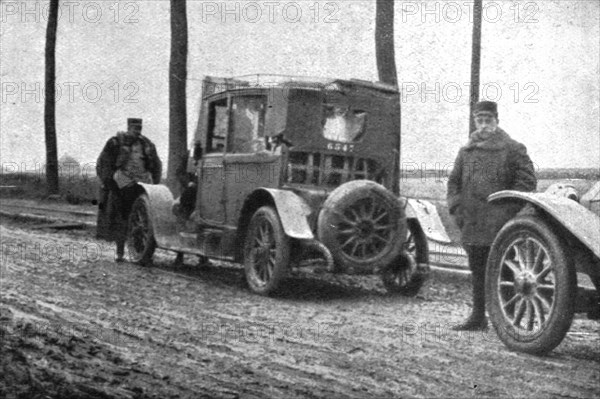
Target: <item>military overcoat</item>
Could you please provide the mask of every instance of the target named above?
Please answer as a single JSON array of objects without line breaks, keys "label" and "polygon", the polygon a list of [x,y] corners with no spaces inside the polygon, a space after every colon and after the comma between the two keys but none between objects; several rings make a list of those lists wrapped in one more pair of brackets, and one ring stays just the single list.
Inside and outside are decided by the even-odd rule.
[{"label": "military overcoat", "polygon": [[486,199],[492,193],[503,190],[535,191],[537,183],[533,164],[524,145],[510,138],[506,132],[498,128],[497,132],[487,140],[478,142],[471,141],[465,146],[460,149],[448,182],[447,200],[450,214],[454,216],[457,224],[461,231],[463,245],[469,245],[490,246],[502,226],[519,211],[520,206],[512,203],[489,204]]},{"label": "military overcoat", "polygon": [[97,238],[113,241],[125,240],[127,225],[127,216],[121,212],[122,205],[118,187],[113,179],[115,171],[125,164],[129,155],[131,146],[135,140],[141,140],[145,163],[145,168],[151,173],[153,184],[158,184],[161,178],[162,170],[162,164],[152,141],[144,136],[133,138],[125,133],[121,132],[108,140],[97,161],[96,168],[97,175],[101,183],[98,197]]}]

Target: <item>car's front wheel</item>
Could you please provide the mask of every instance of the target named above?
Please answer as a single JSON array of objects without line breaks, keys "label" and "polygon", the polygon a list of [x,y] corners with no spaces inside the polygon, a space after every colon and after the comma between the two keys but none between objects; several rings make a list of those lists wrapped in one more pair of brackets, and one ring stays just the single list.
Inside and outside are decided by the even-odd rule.
[{"label": "car's front wheel", "polygon": [[128,224],[127,245],[129,253],[129,257],[132,262],[145,265],[151,262],[156,247],[156,243],[154,235],[150,213],[150,203],[147,195],[143,194],[137,198],[133,204],[129,218]]},{"label": "car's front wheel", "polygon": [[290,260],[290,244],[289,239],[285,233],[276,210],[268,205],[258,209],[252,217],[247,232],[244,247],[244,263],[246,278],[250,288],[253,292],[263,295],[268,295],[275,292],[280,286],[287,273]]},{"label": "car's front wheel", "polygon": [[542,354],[550,351],[560,344],[570,327],[573,318],[577,286],[575,267],[566,255],[563,245],[553,229],[544,220],[536,216],[526,215],[517,217],[509,222],[502,228],[492,246],[488,261],[486,277],[486,300],[491,320],[501,340],[511,349],[534,354]]}]

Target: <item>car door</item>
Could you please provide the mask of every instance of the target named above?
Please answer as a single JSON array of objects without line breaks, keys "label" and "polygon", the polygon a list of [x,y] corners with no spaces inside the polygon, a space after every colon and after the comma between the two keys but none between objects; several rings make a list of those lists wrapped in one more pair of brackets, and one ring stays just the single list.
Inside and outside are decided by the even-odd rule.
[{"label": "car door", "polygon": [[226,96],[212,101],[208,105],[208,126],[205,147],[205,153],[198,165],[198,173],[199,183],[197,204],[198,204],[200,222],[211,224],[223,224],[225,220],[224,183],[224,160],[227,138],[230,127],[230,98]]},{"label": "car door", "polygon": [[267,148],[267,140],[264,133],[264,125],[267,107],[267,96],[262,94],[247,94],[233,96],[231,100],[230,121],[230,134],[227,141],[227,149],[224,161],[224,176],[225,182],[224,197],[226,222],[230,225],[236,225],[244,202],[253,191],[260,187],[277,187],[280,168],[280,156],[272,154]]}]

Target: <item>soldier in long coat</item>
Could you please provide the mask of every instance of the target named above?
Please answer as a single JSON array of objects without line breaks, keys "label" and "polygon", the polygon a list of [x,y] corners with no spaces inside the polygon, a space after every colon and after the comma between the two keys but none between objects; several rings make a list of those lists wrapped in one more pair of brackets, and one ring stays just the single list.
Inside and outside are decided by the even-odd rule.
[{"label": "soldier in long coat", "polygon": [[162,170],[162,164],[157,154],[156,148],[152,141],[141,134],[142,128],[142,119],[129,118],[127,132],[121,132],[108,140],[97,161],[96,172],[101,182],[97,228],[97,238],[116,242],[117,246],[116,262],[122,262],[124,254],[124,245],[127,233],[127,223],[132,204],[141,192],[138,182],[158,184],[161,178]]},{"label": "soldier in long coat", "polygon": [[497,103],[486,101],[475,104],[474,115],[476,130],[471,134],[468,144],[460,149],[448,182],[447,200],[450,214],[454,216],[456,222],[461,231],[462,243],[467,253],[469,265],[472,273],[473,297],[473,306],[471,314],[465,322],[454,328],[458,330],[484,329],[487,325],[485,314],[485,269],[491,245],[496,235],[503,225],[520,211],[519,205],[513,203],[489,204],[486,199],[492,193],[503,190],[535,191],[537,183],[532,162],[524,145],[510,138],[508,134],[498,127]]}]

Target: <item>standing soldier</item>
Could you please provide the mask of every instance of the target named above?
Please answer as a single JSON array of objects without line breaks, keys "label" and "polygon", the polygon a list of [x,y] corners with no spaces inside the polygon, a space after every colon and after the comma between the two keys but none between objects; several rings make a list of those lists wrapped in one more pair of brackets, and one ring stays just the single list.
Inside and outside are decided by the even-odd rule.
[{"label": "standing soldier", "polygon": [[130,118],[127,121],[128,127],[126,132],[119,132],[113,137],[108,140],[97,161],[97,174],[101,182],[101,192],[99,206],[97,229],[97,237],[111,241],[115,241],[117,247],[116,262],[123,262],[124,246],[127,234],[127,223],[132,204],[141,192],[137,182],[158,184],[161,178],[162,164],[157,154],[155,145],[146,137],[142,135],[142,119]]},{"label": "standing soldier", "polygon": [[487,320],[485,314],[485,272],[487,260],[491,245],[500,228],[520,210],[520,205],[512,203],[494,204],[487,203],[487,197],[494,192],[505,190],[534,191],[536,187],[536,179],[532,162],[524,145],[510,138],[508,134],[498,127],[498,118],[497,103],[483,100],[474,106],[474,117],[476,129],[471,135],[468,144],[460,149],[448,182],[447,200],[450,214],[454,216],[456,222],[461,231],[462,243],[467,253],[469,265],[472,274],[473,306],[471,315],[462,323],[454,327],[455,330],[479,330],[487,328]]}]

